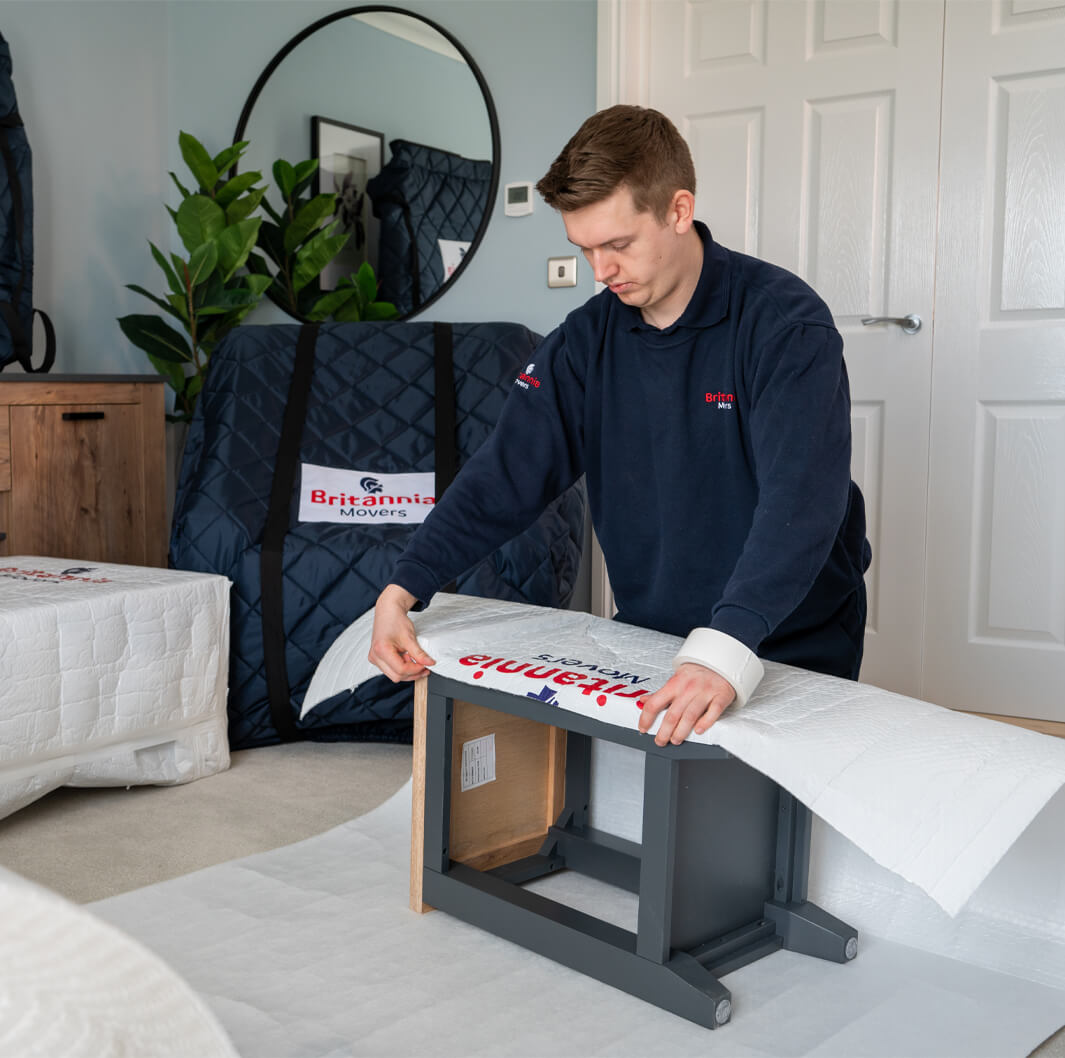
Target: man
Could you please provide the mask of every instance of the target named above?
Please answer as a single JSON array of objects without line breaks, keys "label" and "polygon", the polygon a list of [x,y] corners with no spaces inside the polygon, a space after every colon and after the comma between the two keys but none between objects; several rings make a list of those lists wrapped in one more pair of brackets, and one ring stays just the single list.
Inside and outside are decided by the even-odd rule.
[{"label": "man", "polygon": [[762,674],[759,656],[856,680],[862,652],[866,608],[863,575],[870,561],[862,496],[850,477],[850,401],[840,338],[827,307],[806,284],[786,271],[719,246],[694,215],[695,174],[689,150],[672,123],[654,110],[618,105],[587,119],[536,187],[562,218],[568,235],[606,286],[548,336],[518,379],[495,429],[412,539],[376,605],[370,660],[394,681],[418,679],[434,662],[419,646],[408,613],[454,577],[531,523],[553,498],[586,473],[592,518],[603,550],[621,621],[687,637],[666,685],[643,699],[639,729],[647,732],[661,715],[656,741],[661,746],[707,730],[733,701],[746,702]]}]

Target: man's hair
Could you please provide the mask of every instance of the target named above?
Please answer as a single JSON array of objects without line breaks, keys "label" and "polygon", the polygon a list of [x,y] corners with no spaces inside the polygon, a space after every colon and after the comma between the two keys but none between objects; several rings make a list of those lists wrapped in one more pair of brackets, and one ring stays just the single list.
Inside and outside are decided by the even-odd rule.
[{"label": "man's hair", "polygon": [[563,212],[570,212],[602,201],[622,186],[629,187],[637,212],[651,211],[659,222],[664,222],[674,195],[679,190],[695,191],[695,170],[689,148],[671,121],[657,110],[629,105],[617,105],[596,113],[586,120],[566,145],[536,187],[548,205]]}]

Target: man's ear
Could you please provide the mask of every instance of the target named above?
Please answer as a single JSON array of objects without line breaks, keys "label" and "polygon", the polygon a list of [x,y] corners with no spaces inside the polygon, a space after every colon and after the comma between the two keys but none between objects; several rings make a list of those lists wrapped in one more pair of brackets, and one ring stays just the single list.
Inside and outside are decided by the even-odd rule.
[{"label": "man's ear", "polygon": [[671,201],[669,217],[676,234],[683,235],[691,228],[694,222],[694,194],[687,190],[682,189],[675,192]]}]

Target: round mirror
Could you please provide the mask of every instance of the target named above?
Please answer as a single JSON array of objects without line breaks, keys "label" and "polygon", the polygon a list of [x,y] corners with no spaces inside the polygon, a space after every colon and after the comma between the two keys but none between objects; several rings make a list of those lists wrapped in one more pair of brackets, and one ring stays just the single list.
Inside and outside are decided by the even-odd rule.
[{"label": "round mirror", "polygon": [[234,139],[250,141],[240,168],[261,171],[269,189],[266,200],[276,203],[279,197],[271,176],[274,160],[318,159],[317,191],[337,193],[337,218],[350,237],[342,252],[322,271],[319,282],[325,292],[368,260],[379,279],[378,299],[395,303],[401,319],[423,310],[459,279],[487,227],[499,180],[499,133],[496,111],[482,74],[465,48],[448,32],[428,19],[390,6],[361,6],[343,9],[312,24],[291,39],[268,64],[251,91],[240,116]]}]

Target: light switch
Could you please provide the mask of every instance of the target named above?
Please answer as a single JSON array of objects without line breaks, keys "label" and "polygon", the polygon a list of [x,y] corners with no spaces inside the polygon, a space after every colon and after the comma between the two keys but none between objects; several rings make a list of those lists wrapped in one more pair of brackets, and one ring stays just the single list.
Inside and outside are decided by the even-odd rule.
[{"label": "light switch", "polygon": [[577,265],[577,259],[574,255],[570,257],[553,257],[548,259],[548,287],[571,287],[577,285],[576,269]]}]

